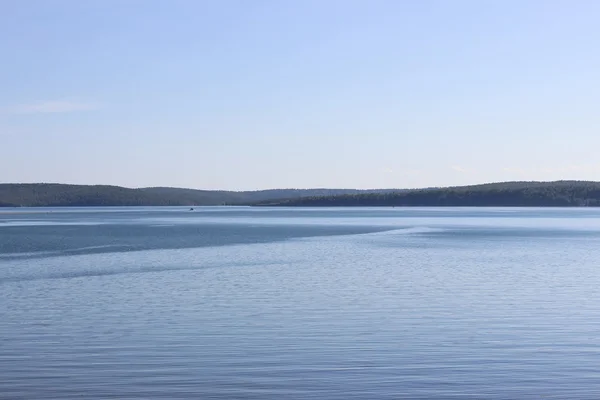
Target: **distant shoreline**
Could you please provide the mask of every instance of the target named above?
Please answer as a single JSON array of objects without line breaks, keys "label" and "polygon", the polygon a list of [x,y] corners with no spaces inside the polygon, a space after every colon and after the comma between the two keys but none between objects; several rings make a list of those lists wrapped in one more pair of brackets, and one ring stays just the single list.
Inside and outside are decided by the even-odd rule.
[{"label": "distant shoreline", "polygon": [[147,188],[133,189],[113,186],[49,184],[0,184],[0,211],[10,209],[14,213],[27,213],[36,212],[15,210],[20,208],[57,207],[111,207],[144,206],[176,206],[189,207],[212,206],[337,207],[572,207],[600,207],[600,182],[584,181],[556,181],[552,182],[504,182],[442,188],[410,189],[378,189],[368,190],[346,189],[278,189],[240,192],[226,191],[214,191],[174,188]]}]

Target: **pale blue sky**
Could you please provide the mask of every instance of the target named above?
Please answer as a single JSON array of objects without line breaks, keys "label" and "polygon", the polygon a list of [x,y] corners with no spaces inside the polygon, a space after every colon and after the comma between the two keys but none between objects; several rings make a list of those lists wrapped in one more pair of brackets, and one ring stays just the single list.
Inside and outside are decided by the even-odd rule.
[{"label": "pale blue sky", "polygon": [[55,182],[130,186],[174,186],[213,189],[251,189],[281,187],[350,187],[361,188],[441,186],[509,180],[600,179],[600,1],[519,1],[281,0],[271,1],[85,0],[0,0],[0,182]]}]

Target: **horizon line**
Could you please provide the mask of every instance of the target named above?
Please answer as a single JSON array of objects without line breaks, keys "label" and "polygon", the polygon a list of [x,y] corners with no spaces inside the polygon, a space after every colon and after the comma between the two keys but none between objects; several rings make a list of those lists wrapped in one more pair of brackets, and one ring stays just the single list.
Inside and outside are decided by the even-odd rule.
[{"label": "horizon line", "polygon": [[408,190],[445,189],[498,184],[515,183],[546,183],[575,182],[600,183],[600,181],[569,179],[562,179],[558,180],[522,180],[500,181],[486,182],[461,185],[435,186],[419,187],[373,188],[361,189],[357,188],[321,187],[308,187],[304,188],[290,187],[276,187],[261,189],[240,190],[232,189],[207,189],[186,187],[168,186],[151,186],[135,187],[110,184],[87,184],[71,183],[49,182],[0,182],[0,185],[50,185],[73,186],[99,186],[120,188],[132,190],[153,189],[161,188],[170,189],[193,190],[211,192],[254,192],[284,190],[350,190],[363,191]]}]

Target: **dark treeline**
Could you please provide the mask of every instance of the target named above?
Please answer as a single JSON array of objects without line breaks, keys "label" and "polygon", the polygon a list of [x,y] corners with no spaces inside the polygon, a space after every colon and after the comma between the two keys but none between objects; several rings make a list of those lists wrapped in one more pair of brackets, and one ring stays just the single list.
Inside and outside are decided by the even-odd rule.
[{"label": "dark treeline", "polygon": [[457,187],[404,190],[394,189],[365,190],[345,189],[279,189],[256,191],[214,191],[160,187],[133,189],[115,186],[99,186],[52,184],[0,184],[0,207],[43,206],[192,206],[215,205],[308,206],[522,206],[591,207],[600,206],[600,182],[570,181],[559,181],[555,182],[509,182]]},{"label": "dark treeline", "polygon": [[[281,189],[239,192],[229,191],[213,191],[162,187],[133,189],[115,186],[95,185],[75,185],[39,183],[37,184],[0,184],[0,207],[10,207],[69,206],[176,206],[227,205],[247,205],[259,202],[286,199],[299,198],[303,196],[327,196],[331,195],[365,193],[370,191],[362,191],[351,189]],[[378,192],[389,192],[389,190],[374,190]]]},{"label": "dark treeline", "polygon": [[329,196],[316,196],[280,201],[263,202],[258,205],[287,206],[508,206],[592,207],[600,206],[600,182],[572,181],[557,181],[555,182],[509,182],[457,187],[406,190],[401,192],[385,193],[349,194]]}]

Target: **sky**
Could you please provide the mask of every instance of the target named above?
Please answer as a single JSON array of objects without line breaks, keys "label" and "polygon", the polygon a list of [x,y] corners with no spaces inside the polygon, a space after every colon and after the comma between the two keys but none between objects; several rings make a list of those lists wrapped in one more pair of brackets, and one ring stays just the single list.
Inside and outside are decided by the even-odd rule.
[{"label": "sky", "polygon": [[476,0],[472,1],[346,0],[0,0],[0,182],[52,182],[82,184],[108,184],[132,187],[167,186],[209,189],[247,190],[271,188],[413,188],[517,180],[600,180],[600,2],[595,0]]}]

